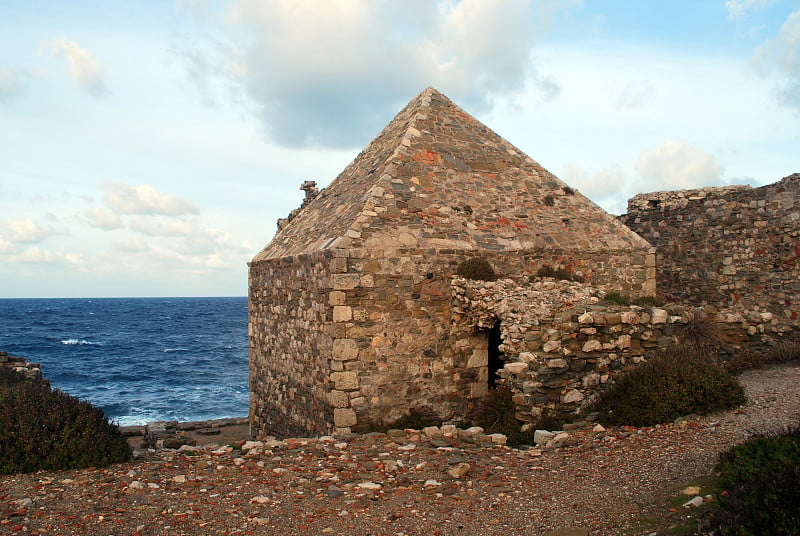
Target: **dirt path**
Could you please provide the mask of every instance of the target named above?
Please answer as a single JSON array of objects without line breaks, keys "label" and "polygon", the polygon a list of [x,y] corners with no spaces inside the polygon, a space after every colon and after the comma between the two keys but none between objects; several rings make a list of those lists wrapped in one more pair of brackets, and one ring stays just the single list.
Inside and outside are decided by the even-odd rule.
[{"label": "dirt path", "polygon": [[[740,409],[678,425],[571,432],[563,447],[548,451],[519,451],[492,444],[485,437],[460,434],[450,437],[408,433],[275,441],[243,451],[206,446],[192,452],[160,451],[149,458],[103,469],[40,473],[0,478],[0,533],[107,535],[270,534],[437,535],[660,534],[661,519],[682,515],[668,510],[664,501],[691,479],[710,472],[720,452],[750,436],[752,432],[778,429],[800,421],[800,365],[746,372],[741,379],[750,401]],[[552,532],[569,527],[574,532]]]}]

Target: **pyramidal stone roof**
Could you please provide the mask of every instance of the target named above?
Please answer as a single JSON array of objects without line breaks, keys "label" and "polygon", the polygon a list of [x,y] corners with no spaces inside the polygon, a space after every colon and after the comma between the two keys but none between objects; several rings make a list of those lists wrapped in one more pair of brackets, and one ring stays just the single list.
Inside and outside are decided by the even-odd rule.
[{"label": "pyramidal stone roof", "polygon": [[588,199],[568,186],[529,157],[460,108],[434,88],[427,88],[412,100],[328,187],[303,206],[252,262],[311,253],[331,248],[411,248],[482,249],[504,251],[547,249],[567,251],[638,250],[650,248],[649,244]]}]

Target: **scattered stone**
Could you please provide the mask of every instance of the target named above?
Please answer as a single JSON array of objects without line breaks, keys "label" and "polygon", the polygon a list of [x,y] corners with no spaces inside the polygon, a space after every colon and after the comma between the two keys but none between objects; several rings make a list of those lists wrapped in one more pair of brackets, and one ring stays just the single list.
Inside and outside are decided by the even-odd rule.
[{"label": "scattered stone", "polygon": [[698,495],[694,497],[682,505],[685,508],[698,507],[702,505],[704,503],[704,499],[703,497]]},{"label": "scattered stone", "polygon": [[471,467],[469,463],[464,462],[456,465],[452,467],[448,468],[448,474],[454,478],[459,479],[464,478],[469,472]]},{"label": "scattered stone", "polygon": [[544,430],[534,430],[534,441],[536,445],[543,446],[547,444],[551,440],[555,437],[554,433]]}]

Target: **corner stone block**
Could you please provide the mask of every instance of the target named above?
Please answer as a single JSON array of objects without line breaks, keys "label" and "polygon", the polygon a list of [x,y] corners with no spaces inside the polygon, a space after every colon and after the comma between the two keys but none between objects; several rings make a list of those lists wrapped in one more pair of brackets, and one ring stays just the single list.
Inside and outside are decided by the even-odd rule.
[{"label": "corner stone block", "polygon": [[349,408],[334,408],[334,425],[338,428],[349,427],[353,426],[357,424],[357,419],[356,414],[354,410]]},{"label": "corner stone block", "polygon": [[358,346],[355,340],[351,339],[335,339],[333,342],[332,356],[335,361],[350,361],[358,358],[359,350]]},{"label": "corner stone block", "polygon": [[338,391],[334,390],[329,393],[328,396],[329,403],[335,408],[344,408],[350,406],[350,402],[348,394],[342,391]]},{"label": "corner stone block", "polygon": [[357,390],[359,386],[358,376],[356,371],[341,371],[337,372],[333,372],[330,377],[334,384],[335,390],[348,391]]},{"label": "corner stone block", "polygon": [[331,279],[334,290],[351,290],[357,288],[359,284],[360,278],[359,274],[355,273],[347,273],[343,274],[332,274]]},{"label": "corner stone block", "polygon": [[470,383],[470,398],[480,398],[484,397],[488,395],[488,383],[484,382]]},{"label": "corner stone block", "polygon": [[329,294],[329,301],[328,299],[329,304],[334,306],[339,305],[346,305],[346,293],[341,291],[331,291]]},{"label": "corner stone block", "polygon": [[351,320],[353,316],[352,312],[352,308],[349,306],[333,306],[333,322],[346,322]]},{"label": "corner stone block", "polygon": [[472,368],[483,367],[488,366],[488,348],[477,348],[473,350],[472,354],[469,359],[467,364],[467,368]]}]

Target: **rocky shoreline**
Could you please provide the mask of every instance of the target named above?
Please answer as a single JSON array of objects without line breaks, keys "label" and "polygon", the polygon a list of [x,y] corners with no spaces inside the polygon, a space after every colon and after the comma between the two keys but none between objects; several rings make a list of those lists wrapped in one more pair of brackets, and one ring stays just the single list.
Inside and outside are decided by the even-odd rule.
[{"label": "rocky shoreline", "polygon": [[248,416],[197,421],[153,421],[144,425],[120,426],[120,432],[127,437],[136,457],[143,455],[145,450],[166,448],[177,449],[184,445],[194,446],[217,443],[226,444],[250,439],[249,422]]}]

